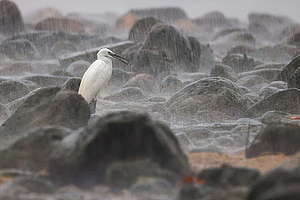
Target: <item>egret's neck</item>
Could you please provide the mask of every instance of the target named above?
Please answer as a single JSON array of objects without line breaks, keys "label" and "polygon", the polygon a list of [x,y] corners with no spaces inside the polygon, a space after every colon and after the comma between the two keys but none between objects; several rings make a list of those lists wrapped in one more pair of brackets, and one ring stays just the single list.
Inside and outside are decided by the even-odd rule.
[{"label": "egret's neck", "polygon": [[112,63],[112,59],[105,56],[98,56],[97,58],[98,60],[102,60],[104,62],[108,64],[111,64]]}]

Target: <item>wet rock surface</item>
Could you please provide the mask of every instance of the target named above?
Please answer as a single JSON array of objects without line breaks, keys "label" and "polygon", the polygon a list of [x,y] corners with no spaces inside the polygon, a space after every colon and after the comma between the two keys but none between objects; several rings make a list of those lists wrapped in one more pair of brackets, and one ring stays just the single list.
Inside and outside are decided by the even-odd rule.
[{"label": "wet rock surface", "polygon": [[[24,15],[12,1],[2,0],[0,4],[0,199],[69,200],[130,199],[173,200],[260,199],[298,199],[299,135],[299,46],[299,24],[287,17],[273,14],[250,13],[247,21],[228,17],[220,11],[213,11],[192,19],[179,7],[133,9],[122,16],[112,13],[101,14],[67,13],[51,8],[37,10],[30,15]],[[95,60],[98,50],[106,46],[129,60],[128,66],[114,59],[112,77],[103,94],[89,104],[77,93],[83,74]],[[268,171],[280,165],[280,170]]]},{"label": "wet rock surface", "polygon": [[162,123],[149,119],[147,115],[129,112],[121,112],[119,113],[109,114],[96,120],[85,128],[65,138],[61,146],[56,149],[56,153],[52,155],[50,167],[50,173],[61,180],[81,181],[79,183],[87,182],[96,183],[102,179],[107,167],[115,162],[124,161],[132,162],[141,158],[150,160],[158,164],[161,168],[180,175],[189,172],[189,167],[186,157],[181,150],[177,140],[168,127]]}]

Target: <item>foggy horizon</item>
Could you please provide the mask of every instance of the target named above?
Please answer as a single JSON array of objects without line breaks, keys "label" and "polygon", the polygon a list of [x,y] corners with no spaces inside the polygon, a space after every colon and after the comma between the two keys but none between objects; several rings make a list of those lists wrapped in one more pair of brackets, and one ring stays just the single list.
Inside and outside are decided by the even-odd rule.
[{"label": "foggy horizon", "polygon": [[80,0],[53,0],[49,1],[45,0],[13,0],[19,7],[24,15],[27,15],[40,8],[51,7],[55,8],[65,13],[76,12],[93,14],[98,13],[113,12],[117,14],[124,14],[129,10],[135,8],[143,8],[167,6],[178,6],[185,10],[189,17],[194,18],[202,15],[208,12],[216,10],[223,12],[228,17],[237,17],[243,20],[247,20],[248,13],[253,12],[264,12],[272,14],[285,15],[296,21],[300,21],[300,14],[298,11],[298,7],[300,6],[300,2],[296,0],[282,1],[284,0],[254,0],[250,1],[230,0],[225,1],[221,0],[201,0],[196,2],[193,0],[187,0],[183,2],[180,0],[164,0],[163,2],[159,0],[152,0],[151,2],[143,0],[128,0],[124,1],[120,0],[99,1],[95,0],[88,0],[84,1]]}]

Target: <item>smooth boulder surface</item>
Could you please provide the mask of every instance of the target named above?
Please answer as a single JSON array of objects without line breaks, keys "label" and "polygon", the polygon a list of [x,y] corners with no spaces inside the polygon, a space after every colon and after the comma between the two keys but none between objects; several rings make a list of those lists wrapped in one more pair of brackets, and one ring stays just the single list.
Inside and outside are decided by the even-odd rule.
[{"label": "smooth boulder surface", "polygon": [[[165,52],[167,59],[171,60],[174,65],[182,66],[179,69],[187,71],[198,71],[199,67],[200,55],[199,48],[200,50],[200,43],[193,40],[193,43],[178,31],[177,29],[170,25],[158,24],[153,27],[145,41],[142,49],[159,49]],[[198,45],[198,53],[196,49]],[[191,43],[193,45],[190,47]],[[194,52],[191,48],[193,48]]]},{"label": "smooth boulder surface", "polygon": [[0,163],[0,168],[5,169],[11,169],[11,168],[31,171],[35,171],[44,170],[48,168],[49,160],[49,156],[51,153],[62,140],[65,137],[72,132],[68,129],[63,127],[55,126],[47,126],[43,127],[25,131],[22,137],[20,137],[15,141],[8,145],[4,148],[2,147],[0,151],[1,162]]},{"label": "smooth boulder surface", "polygon": [[135,22],[135,23],[131,29],[130,28],[129,37],[128,39],[137,42],[143,42],[147,36],[147,35],[150,31],[153,26],[162,22],[153,17],[145,17],[147,18],[143,18]]},{"label": "smooth boulder surface", "polygon": [[210,111],[208,112],[217,111],[223,113],[233,118],[237,118],[245,113],[247,109],[247,103],[248,99],[243,96],[243,92],[241,88],[240,88],[231,81],[230,80],[218,77],[213,77],[209,78],[205,78],[198,81],[192,83],[188,85],[176,93],[167,101],[166,106],[170,112],[181,116],[200,117],[200,113],[204,111]]},{"label": "smooth boulder surface", "polygon": [[[9,138],[14,138],[12,137],[24,134],[24,131],[32,128],[45,126],[48,125],[56,125],[65,127],[73,129],[76,129],[86,125],[88,121],[90,116],[89,109],[88,105],[82,97],[76,93],[69,91],[64,91],[60,92],[60,88],[56,87],[49,87],[35,90],[28,95],[24,101],[8,119],[4,122],[0,128],[0,137]],[[10,141],[3,139],[0,143],[4,142],[5,143]]]},{"label": "smooth boulder surface", "polygon": [[294,115],[286,113],[272,111],[265,113],[262,117],[262,122],[264,123],[264,127],[260,131],[256,137],[252,142],[246,149],[246,157],[249,158],[256,157],[267,153],[270,154],[277,154],[279,153],[287,155],[291,155],[297,153],[300,149],[299,143],[300,141],[300,125],[299,120],[294,120],[290,118]]},{"label": "smooth boulder surface", "polygon": [[0,83],[0,103],[5,104],[6,104],[24,96],[30,92],[29,88],[24,84],[18,81],[11,80],[7,80]]},{"label": "smooth boulder surface", "polygon": [[176,138],[168,127],[160,122],[151,120],[147,114],[143,114],[126,111],[113,113],[98,118],[94,120],[85,128],[65,138],[60,145],[52,155],[50,169],[50,173],[53,178],[63,182],[68,181],[74,182],[78,184],[94,184],[103,181],[104,175],[108,168],[112,163],[120,161],[125,162],[132,162],[147,159],[156,163],[163,169],[173,172],[180,176],[190,171],[187,158],[182,151]]},{"label": "smooth boulder surface", "polygon": [[279,91],[272,95],[258,102],[249,108],[247,112],[249,116],[255,117],[260,116],[265,113],[269,111],[280,111],[288,113],[297,114],[300,112],[300,90],[296,89],[285,89],[287,90],[283,90]]},{"label": "smooth boulder surface", "polygon": [[20,11],[18,7],[13,1],[7,0],[1,0],[0,3],[0,32],[1,34],[10,35],[18,33],[24,30],[24,24],[22,16]]},{"label": "smooth boulder surface", "polygon": [[300,169],[299,167],[292,170],[277,169],[270,172],[265,175],[252,186],[248,195],[247,200],[294,200],[300,198]]},{"label": "smooth boulder surface", "polygon": [[239,167],[235,167],[228,165],[225,164],[220,167],[205,169],[198,173],[197,178],[204,180],[206,185],[208,185],[212,187],[227,189],[231,187],[243,186],[246,187],[250,185],[255,183],[259,178],[260,176],[260,172],[256,170],[252,169],[245,168]]}]

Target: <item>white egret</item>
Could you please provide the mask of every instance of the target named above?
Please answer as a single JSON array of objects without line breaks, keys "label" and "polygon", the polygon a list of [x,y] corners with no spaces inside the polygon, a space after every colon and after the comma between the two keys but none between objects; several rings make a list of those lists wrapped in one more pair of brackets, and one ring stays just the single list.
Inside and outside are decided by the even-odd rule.
[{"label": "white egret", "polygon": [[126,59],[107,48],[102,48],[97,54],[97,60],[92,63],[86,71],[83,76],[80,85],[78,93],[83,96],[85,100],[89,103],[99,94],[106,88],[111,77],[112,73],[112,58],[113,58],[117,59],[126,64],[128,64],[128,61]]}]

